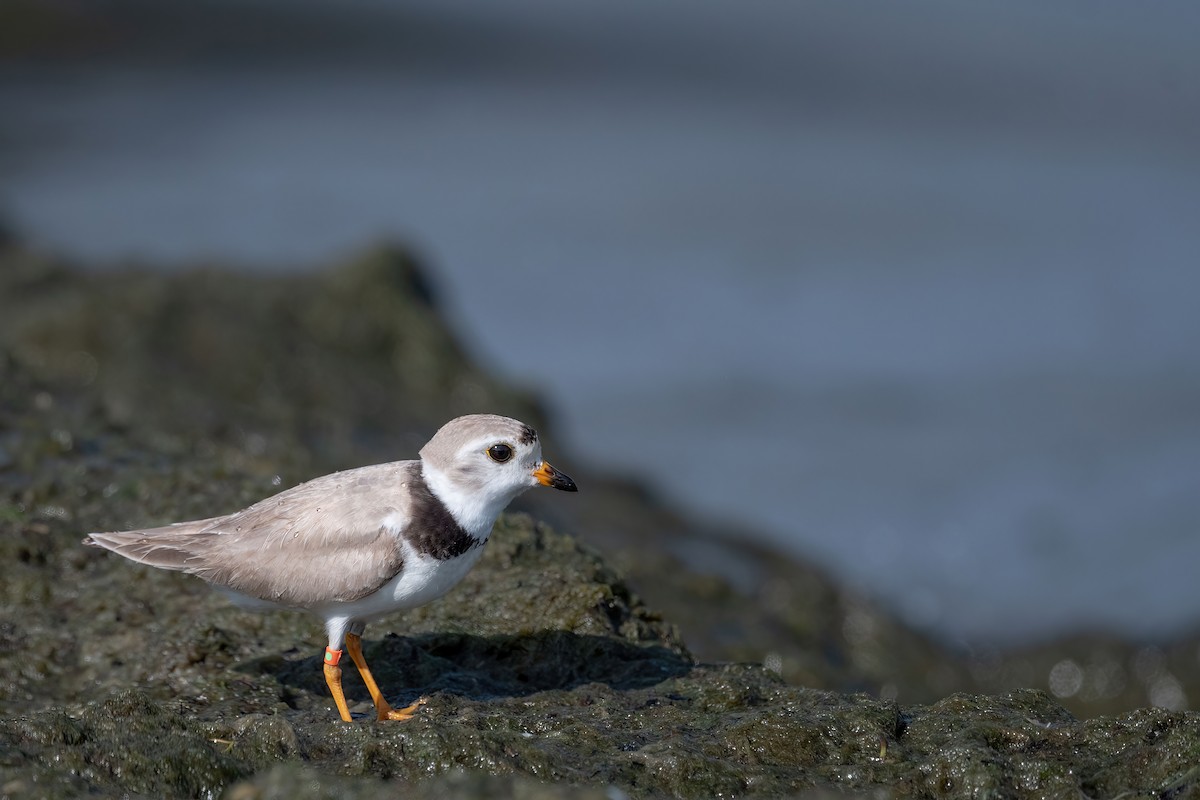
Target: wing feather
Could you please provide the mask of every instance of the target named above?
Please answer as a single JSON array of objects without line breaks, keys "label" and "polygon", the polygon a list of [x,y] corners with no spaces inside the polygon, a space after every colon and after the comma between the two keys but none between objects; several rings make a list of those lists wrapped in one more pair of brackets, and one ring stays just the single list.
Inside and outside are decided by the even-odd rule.
[{"label": "wing feather", "polygon": [[102,546],[141,563],[194,574],[212,583],[264,601],[304,608],[334,601],[352,601],[372,594],[397,575],[403,565],[402,531],[411,515],[405,484],[409,462],[394,462],[335,473],[301,484],[234,514],[144,530],[90,534],[84,543]]}]

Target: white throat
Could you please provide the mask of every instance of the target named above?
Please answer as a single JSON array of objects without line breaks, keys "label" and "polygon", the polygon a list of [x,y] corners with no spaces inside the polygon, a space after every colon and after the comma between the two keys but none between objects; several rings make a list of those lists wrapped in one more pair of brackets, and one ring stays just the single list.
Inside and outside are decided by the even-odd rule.
[{"label": "white throat", "polygon": [[441,471],[422,461],[422,474],[427,485],[433,494],[441,501],[452,516],[464,530],[475,538],[482,541],[488,537],[499,514],[513,498],[509,495],[491,496],[481,491],[469,492],[457,486]]}]

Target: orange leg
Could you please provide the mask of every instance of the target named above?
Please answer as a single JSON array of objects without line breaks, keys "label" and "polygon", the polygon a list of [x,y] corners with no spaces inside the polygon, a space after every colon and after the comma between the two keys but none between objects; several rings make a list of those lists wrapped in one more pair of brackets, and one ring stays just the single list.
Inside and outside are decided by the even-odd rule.
[{"label": "orange leg", "polygon": [[329,654],[326,653],[326,662],[323,666],[325,679],[343,721],[350,722],[351,718],[341,684],[342,669],[336,665],[336,660],[329,664]]},{"label": "orange leg", "polygon": [[345,639],[346,648],[359,671],[376,707],[378,720],[391,720],[402,721],[407,720],[414,716],[421,705],[426,704],[426,698],[421,698],[412,704],[402,709],[393,709],[383,696],[368,667],[362,653],[360,636],[353,633],[347,633]]}]

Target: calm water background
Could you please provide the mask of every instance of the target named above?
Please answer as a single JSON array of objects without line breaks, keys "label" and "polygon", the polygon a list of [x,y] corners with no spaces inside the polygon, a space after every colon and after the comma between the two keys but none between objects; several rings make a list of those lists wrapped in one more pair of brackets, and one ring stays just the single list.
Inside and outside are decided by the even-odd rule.
[{"label": "calm water background", "polygon": [[102,42],[0,63],[0,218],[44,246],[109,264],[131,258],[181,266],[212,258],[273,270],[314,267],[384,237],[414,243],[432,266],[458,326],[480,357],[548,395],[574,457],[642,477],[693,512],[735,521],[874,594],[911,621],[950,638],[1007,643],[1087,626],[1148,638],[1195,628],[1200,621],[1200,118],[1200,4],[1179,2],[775,2],[428,2],[199,4],[167,10],[148,2],[98,5],[89,29]]}]

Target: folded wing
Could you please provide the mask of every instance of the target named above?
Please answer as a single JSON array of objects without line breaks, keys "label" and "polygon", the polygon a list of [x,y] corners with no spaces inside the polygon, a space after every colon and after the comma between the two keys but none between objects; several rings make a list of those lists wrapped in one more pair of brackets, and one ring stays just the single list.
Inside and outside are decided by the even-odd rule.
[{"label": "folded wing", "polygon": [[89,534],[84,543],[103,547],[140,563],[196,575],[209,582],[257,599],[305,609],[328,602],[357,600],[378,590],[399,572],[404,563],[400,537],[410,515],[404,487],[409,462],[394,462],[331,474],[300,485],[230,515],[142,530]]}]

